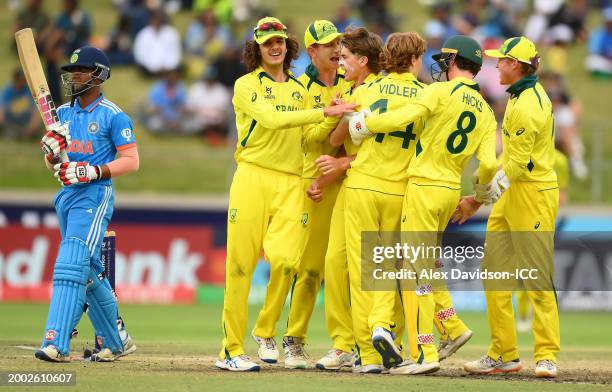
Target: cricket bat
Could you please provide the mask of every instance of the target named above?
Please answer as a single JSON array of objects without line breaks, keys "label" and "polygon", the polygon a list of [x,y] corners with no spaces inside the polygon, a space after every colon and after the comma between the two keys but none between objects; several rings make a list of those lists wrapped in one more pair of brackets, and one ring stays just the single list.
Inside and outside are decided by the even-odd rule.
[{"label": "cricket bat", "polygon": [[[20,62],[30,90],[39,112],[42,117],[45,127],[49,131],[60,125],[55,105],[52,99],[47,82],[37,50],[31,28],[26,28],[16,32],[15,36]],[[60,158],[61,162],[69,162],[66,150],[60,151]],[[52,151],[46,151],[44,147],[46,154]]]}]

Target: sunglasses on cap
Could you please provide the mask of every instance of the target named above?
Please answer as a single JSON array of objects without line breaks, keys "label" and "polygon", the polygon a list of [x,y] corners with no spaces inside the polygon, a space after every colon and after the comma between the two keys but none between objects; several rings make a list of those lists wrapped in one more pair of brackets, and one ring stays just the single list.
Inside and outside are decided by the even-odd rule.
[{"label": "sunglasses on cap", "polygon": [[281,23],[275,22],[267,22],[261,24],[254,29],[255,32],[260,31],[284,31],[287,29],[286,26]]}]

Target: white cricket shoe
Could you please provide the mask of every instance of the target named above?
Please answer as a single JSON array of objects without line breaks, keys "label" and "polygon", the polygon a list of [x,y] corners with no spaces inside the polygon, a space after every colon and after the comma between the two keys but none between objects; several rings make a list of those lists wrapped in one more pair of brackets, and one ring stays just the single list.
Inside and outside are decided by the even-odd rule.
[{"label": "white cricket shoe", "polygon": [[360,368],[359,373],[368,374],[379,374],[383,373],[384,368],[383,365],[377,364],[370,364],[366,365],[360,365]]},{"label": "white cricket shoe", "polygon": [[108,348],[104,348],[98,352],[92,354],[90,360],[94,362],[112,362],[114,361],[123,355],[123,353],[122,352],[114,353]]},{"label": "white cricket shoe", "polygon": [[435,372],[439,370],[440,366],[439,362],[430,362],[416,363],[410,360],[406,360],[396,367],[390,369],[389,373],[396,375],[406,375],[427,374]]},{"label": "white cricket shoe", "polygon": [[479,360],[468,362],[464,364],[464,370],[473,374],[491,374],[504,373],[517,372],[522,369],[522,364],[519,359],[514,361],[502,362],[501,357],[496,361],[487,355],[483,355]]},{"label": "white cricket shoe", "polygon": [[119,331],[119,335],[121,339],[124,349],[123,353],[120,354],[119,357],[128,355],[134,353],[137,349],[137,348],[129,334],[126,329],[122,319],[120,317],[117,321],[117,326]]},{"label": "white cricket shoe", "polygon": [[355,363],[357,354],[353,352],[347,352],[340,350],[335,349],[331,349],[324,357],[317,361],[315,367],[320,370],[338,370],[344,367],[352,367]]},{"label": "white cricket shoe", "polygon": [[283,346],[285,359],[284,362],[284,367],[290,369],[306,369],[308,362],[308,357],[304,349],[304,344],[302,339],[296,337],[288,336],[283,337]]},{"label": "white cricket shoe", "polygon": [[438,348],[439,362],[451,356],[465,344],[469,341],[473,334],[472,330],[468,330],[454,340],[449,337],[445,342],[447,343],[443,345],[441,340],[439,350]]},{"label": "white cricket shoe", "polygon": [[543,378],[553,378],[557,377],[557,366],[553,361],[549,360],[541,360],[537,362],[535,369],[535,373],[536,377]]},{"label": "white cricket shoe", "polygon": [[260,371],[260,366],[256,363],[250,360],[249,356],[242,354],[244,355],[239,355],[232,358],[226,358],[223,360],[217,360],[215,364],[218,368],[225,370],[238,372],[251,371]]},{"label": "white cricket shoe", "polygon": [[70,359],[68,355],[61,354],[54,345],[49,345],[35,352],[35,357],[38,359],[50,362],[70,362]]},{"label": "white cricket shoe", "polygon": [[396,366],[402,363],[403,359],[401,355],[401,352],[395,344],[393,334],[389,331],[380,327],[374,330],[372,334],[372,341],[374,348],[378,351],[382,358],[384,367],[389,368]]},{"label": "white cricket shoe", "polygon": [[269,363],[278,363],[279,354],[276,343],[273,337],[265,338],[257,336],[253,334],[252,336],[258,346],[258,355],[260,359],[264,362]]},{"label": "white cricket shoe", "polygon": [[361,373],[362,364],[361,363],[361,359],[358,354],[356,352],[357,356],[352,366],[352,369],[351,369],[353,373]]}]

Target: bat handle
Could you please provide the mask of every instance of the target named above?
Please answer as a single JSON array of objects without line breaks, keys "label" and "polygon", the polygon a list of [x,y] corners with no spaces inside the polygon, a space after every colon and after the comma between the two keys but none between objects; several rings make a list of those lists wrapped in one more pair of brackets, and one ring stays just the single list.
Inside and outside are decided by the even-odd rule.
[{"label": "bat handle", "polygon": [[61,150],[59,155],[61,163],[68,162],[69,162],[69,159],[66,150]]}]

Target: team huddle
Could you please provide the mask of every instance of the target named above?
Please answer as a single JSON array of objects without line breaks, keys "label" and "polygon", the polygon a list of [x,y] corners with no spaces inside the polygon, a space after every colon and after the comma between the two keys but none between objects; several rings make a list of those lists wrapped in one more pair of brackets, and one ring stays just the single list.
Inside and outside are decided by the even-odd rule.
[{"label": "team huddle", "polygon": [[[390,290],[371,290],[363,286],[362,236],[365,232],[384,233],[401,233],[402,242],[438,245],[450,219],[463,223],[483,204],[494,205],[487,224],[487,239],[497,233],[508,233],[491,252],[485,251],[484,265],[512,257],[520,266],[537,261],[543,270],[551,271],[554,227],[558,206],[559,191],[554,170],[554,138],[551,103],[535,75],[540,61],[534,43],[523,37],[510,38],[497,50],[487,50],[484,54],[497,58],[501,84],[508,85],[509,99],[502,126],[502,156],[495,157],[497,121],[474,80],[482,65],[483,51],[476,40],[462,35],[446,40],[431,69],[434,84],[426,85],[417,80],[427,43],[415,32],[393,33],[384,44],[379,36],[362,28],[349,29],[341,35],[330,21],[317,20],[306,28],[304,42],[312,63],[298,79],[290,73],[291,61],[297,57],[298,45],[278,18],[261,18],[244,50],[244,60],[249,73],[236,81],[233,102],[239,136],[235,156],[237,165],[229,195],[226,282],[222,320],[223,342],[216,366],[230,371],[258,371],[261,367],[246,355],[244,348],[251,277],[262,251],[271,268],[265,301],[252,332],[261,361],[277,364],[276,324],[290,292],[290,310],[282,342],[285,368],[304,369],[309,363],[304,349],[308,326],[320,285],[324,279],[325,317],[333,348],[314,365],[320,370],[338,370],[346,367],[360,373],[423,374],[439,371],[441,361],[452,355],[472,337],[472,330],[458,317],[444,283],[419,278]],[[491,340],[487,354],[463,366],[468,373],[489,374],[521,371],[514,321],[511,291],[485,288]],[[533,288],[526,282],[525,290],[534,307],[535,373],[537,377],[556,377],[556,355],[560,348],[558,309],[551,274],[545,283]],[[474,196],[461,197],[461,173],[473,155],[480,163],[474,178]],[[416,271],[440,268],[443,261],[424,257],[410,266]],[[536,240],[516,241],[513,232],[537,232]],[[440,336],[439,346],[434,343],[434,327]]]}]

